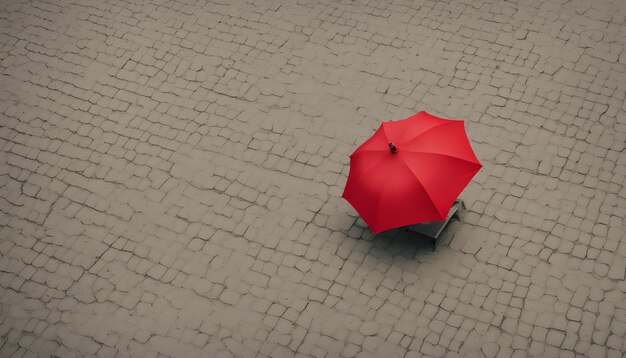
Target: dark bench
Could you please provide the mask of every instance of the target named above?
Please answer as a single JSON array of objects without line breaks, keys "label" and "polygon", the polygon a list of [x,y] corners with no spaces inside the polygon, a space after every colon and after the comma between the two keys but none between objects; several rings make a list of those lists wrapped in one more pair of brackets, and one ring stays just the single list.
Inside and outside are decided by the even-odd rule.
[{"label": "dark bench", "polygon": [[436,248],[437,242],[445,228],[446,228],[452,218],[455,217],[458,219],[462,209],[464,209],[464,204],[462,200],[458,199],[454,203],[449,211],[447,216],[445,220],[441,221],[431,222],[412,225],[407,227],[408,230],[419,234],[429,238],[433,241],[433,252]]}]

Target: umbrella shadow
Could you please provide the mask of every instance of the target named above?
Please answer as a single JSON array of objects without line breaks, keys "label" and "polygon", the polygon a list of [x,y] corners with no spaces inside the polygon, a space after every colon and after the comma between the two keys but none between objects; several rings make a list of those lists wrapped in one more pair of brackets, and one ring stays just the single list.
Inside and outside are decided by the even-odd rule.
[{"label": "umbrella shadow", "polygon": [[368,228],[364,228],[363,235],[358,239],[370,243],[369,252],[376,252],[376,256],[385,256],[392,259],[400,257],[410,260],[415,260],[419,262],[427,261],[433,257],[439,251],[447,248],[453,238],[456,231],[461,223],[455,220],[450,222],[436,243],[430,238],[405,228],[399,228],[387,231],[377,234],[372,233]]},{"label": "umbrella shadow", "polygon": [[364,237],[359,239],[361,242],[360,249],[369,255],[373,255],[381,259],[395,259],[402,257],[407,260],[413,260],[433,253],[433,243],[429,238],[423,237],[404,228],[399,228],[376,234],[366,231]]}]

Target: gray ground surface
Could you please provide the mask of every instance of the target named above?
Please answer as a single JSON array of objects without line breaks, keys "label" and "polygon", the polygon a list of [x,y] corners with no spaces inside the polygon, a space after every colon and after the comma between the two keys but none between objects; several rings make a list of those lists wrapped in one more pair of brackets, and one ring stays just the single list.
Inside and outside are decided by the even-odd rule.
[{"label": "gray ground surface", "polygon": [[[258,1],[223,3],[199,1],[1,1],[0,11],[0,357],[50,356],[149,357],[497,357],[623,357],[626,351],[626,186],[626,51],[626,1],[576,1]],[[433,253],[429,245],[398,230],[375,238],[350,206],[340,198],[349,168],[348,155],[386,119],[400,119],[421,110],[448,118],[463,119],[483,168],[462,195],[469,209],[448,233],[449,241]]]}]

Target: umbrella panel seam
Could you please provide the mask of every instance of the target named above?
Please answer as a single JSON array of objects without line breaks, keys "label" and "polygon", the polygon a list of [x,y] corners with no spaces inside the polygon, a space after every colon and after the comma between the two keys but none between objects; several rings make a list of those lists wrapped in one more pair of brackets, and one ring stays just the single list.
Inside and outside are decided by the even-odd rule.
[{"label": "umbrella panel seam", "polygon": [[466,162],[467,163],[475,165],[479,167],[480,168],[482,168],[482,164],[462,158],[448,154],[439,153],[433,152],[428,152],[408,150],[405,149],[403,152],[407,153],[418,154],[422,154],[442,156]]},{"label": "umbrella panel seam", "polygon": [[428,191],[421,181],[418,176],[404,160],[404,159],[400,158],[400,160],[405,167],[412,173],[420,187],[421,187],[428,198],[432,206],[442,219],[445,218],[445,215],[442,215],[438,208],[435,204],[433,199]]},{"label": "umbrella panel seam", "polygon": [[457,123],[463,123],[463,121],[459,120],[445,120],[446,122],[438,124],[425,130],[425,131],[421,133],[407,141],[403,142],[402,141],[402,146],[409,145],[418,139],[425,134],[437,128]]}]

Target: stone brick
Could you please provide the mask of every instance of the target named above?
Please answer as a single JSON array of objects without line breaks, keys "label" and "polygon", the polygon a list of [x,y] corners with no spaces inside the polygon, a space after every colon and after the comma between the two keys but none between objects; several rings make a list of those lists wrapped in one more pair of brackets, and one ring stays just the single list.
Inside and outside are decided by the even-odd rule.
[{"label": "stone brick", "polygon": [[[626,215],[624,144],[626,140],[624,49],[624,15],[616,1],[565,2],[479,4],[453,0],[442,6],[430,4],[321,3],[310,6],[298,3],[198,4],[191,2],[162,2],[157,9],[141,2],[129,6],[84,6],[71,2],[30,2],[27,6],[5,5],[2,10],[0,116],[0,288],[5,315],[0,334],[5,340],[0,356],[202,356],[272,357],[487,356],[623,356],[625,327],[623,300],[626,250],[622,218]],[[450,225],[434,253],[423,240],[401,229],[375,235],[342,197],[354,149],[374,133],[382,121],[404,119],[419,110],[463,120],[470,142],[483,166],[460,196],[468,208]],[[424,132],[416,144],[434,142],[434,132]],[[429,189],[429,175],[415,172],[421,185]],[[444,158],[453,147],[445,146],[435,156]],[[387,172],[390,191],[397,174]]]}]

